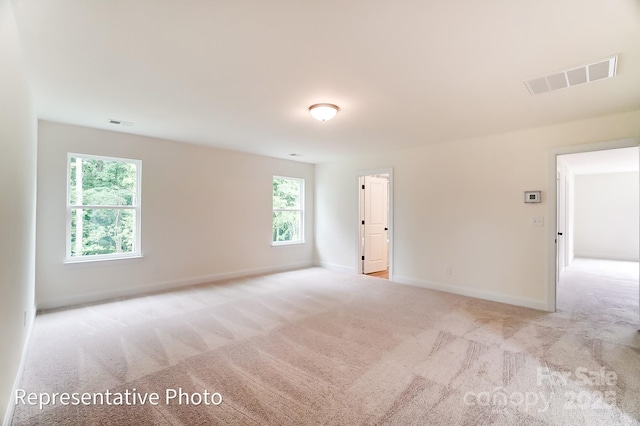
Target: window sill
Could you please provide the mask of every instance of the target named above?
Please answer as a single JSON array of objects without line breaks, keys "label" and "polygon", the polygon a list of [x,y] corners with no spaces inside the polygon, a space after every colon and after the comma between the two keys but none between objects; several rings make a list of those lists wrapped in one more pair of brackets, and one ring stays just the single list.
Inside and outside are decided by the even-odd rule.
[{"label": "window sill", "polygon": [[90,256],[79,258],[65,259],[64,264],[86,264],[106,262],[111,262],[135,260],[140,260],[145,256],[138,254],[133,255],[122,256],[114,257],[106,257]]},{"label": "window sill", "polygon": [[297,241],[293,242],[272,242],[272,247],[292,246],[297,245],[301,245],[305,244],[305,241]]}]

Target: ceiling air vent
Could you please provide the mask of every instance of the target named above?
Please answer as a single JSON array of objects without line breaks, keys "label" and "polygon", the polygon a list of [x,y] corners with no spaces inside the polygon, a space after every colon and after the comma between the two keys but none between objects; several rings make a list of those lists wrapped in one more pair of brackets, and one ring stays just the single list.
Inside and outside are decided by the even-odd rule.
[{"label": "ceiling air vent", "polygon": [[590,64],[554,73],[547,76],[532,79],[524,82],[531,95],[535,95],[564,88],[578,85],[612,77],[616,75],[617,55],[609,58]]},{"label": "ceiling air vent", "polygon": [[109,119],[109,123],[115,125],[128,126],[132,126],[136,123],[119,120]]}]

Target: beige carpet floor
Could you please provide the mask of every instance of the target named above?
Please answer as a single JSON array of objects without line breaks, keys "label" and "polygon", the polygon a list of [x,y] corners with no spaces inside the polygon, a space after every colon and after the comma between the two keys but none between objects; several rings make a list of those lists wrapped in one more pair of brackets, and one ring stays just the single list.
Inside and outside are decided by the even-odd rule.
[{"label": "beige carpet floor", "polygon": [[[321,425],[493,425],[595,425],[640,424],[640,334],[638,328],[638,263],[577,260],[565,273],[559,291],[559,312],[548,313],[401,285],[378,278],[350,275],[318,268],[234,280],[177,291],[41,314],[36,319],[21,386],[26,400],[16,406],[12,425]],[[127,392],[159,396],[159,403],[113,404],[60,403],[37,406],[54,393],[123,394]],[[205,391],[223,396],[220,405],[195,404]],[[181,388],[190,401],[165,400],[168,391]]]}]

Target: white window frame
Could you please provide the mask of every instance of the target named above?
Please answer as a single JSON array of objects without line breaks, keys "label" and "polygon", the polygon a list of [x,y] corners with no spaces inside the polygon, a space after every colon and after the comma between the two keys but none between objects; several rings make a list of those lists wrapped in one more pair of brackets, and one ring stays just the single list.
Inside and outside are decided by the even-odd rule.
[{"label": "white window frame", "polygon": [[[67,154],[66,201],[66,250],[65,263],[76,263],[137,258],[142,257],[141,246],[141,186],[142,164],[142,160],[77,153],[73,153],[69,152]],[[135,197],[131,206],[93,205],[85,205],[71,204],[71,191],[70,187],[71,173],[71,158],[90,159],[131,163],[135,165],[136,169],[136,182]],[[71,227],[72,211],[75,209],[108,209],[113,210],[117,209],[128,210],[133,210],[135,215],[135,224],[133,250],[127,253],[117,253],[94,255],[71,256]]]},{"label": "white window frame", "polygon": [[[271,234],[272,246],[280,246],[301,244],[305,244],[305,213],[304,209],[305,203],[305,194],[306,190],[304,178],[300,178],[285,176],[274,175],[271,182],[272,194],[272,230]],[[300,239],[291,241],[273,241],[273,213],[280,211],[300,211]],[[299,181],[300,185],[300,204],[299,208],[275,208],[273,205],[273,179],[283,179]]]}]

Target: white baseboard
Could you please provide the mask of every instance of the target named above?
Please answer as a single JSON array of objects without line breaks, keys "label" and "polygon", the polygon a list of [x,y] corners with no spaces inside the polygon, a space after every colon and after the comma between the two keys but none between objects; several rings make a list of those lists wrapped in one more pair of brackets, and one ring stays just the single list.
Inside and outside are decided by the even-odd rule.
[{"label": "white baseboard", "polygon": [[584,259],[607,260],[620,261],[633,262],[639,262],[640,259],[634,256],[616,256],[593,254],[583,254],[585,253],[579,255],[577,254],[574,255],[574,259]]},{"label": "white baseboard", "polygon": [[34,305],[28,313],[27,329],[22,350],[20,361],[11,392],[8,399],[8,404],[4,412],[4,418],[2,422],[2,426],[10,426],[13,417],[15,406],[15,398],[16,392],[20,385],[22,380],[22,376],[25,364],[32,332],[35,320],[36,308]]},{"label": "white baseboard", "polygon": [[38,302],[37,310],[46,310],[73,306],[135,296],[155,292],[181,288],[193,285],[202,284],[254,275],[282,272],[292,270],[305,268],[313,266],[311,262],[301,262],[297,263],[248,269],[177,280],[160,282],[149,284],[145,284],[133,287],[117,289],[71,296],[57,299]]},{"label": "white baseboard", "polygon": [[351,267],[348,267],[340,265],[323,262],[315,262],[314,265],[317,266],[331,270],[348,273],[356,273],[355,268]]},{"label": "white baseboard", "polygon": [[545,311],[549,310],[547,302],[530,299],[514,297],[512,296],[464,287],[453,286],[448,284],[438,283],[406,277],[394,275],[393,282],[425,288],[470,297],[497,302]]}]

